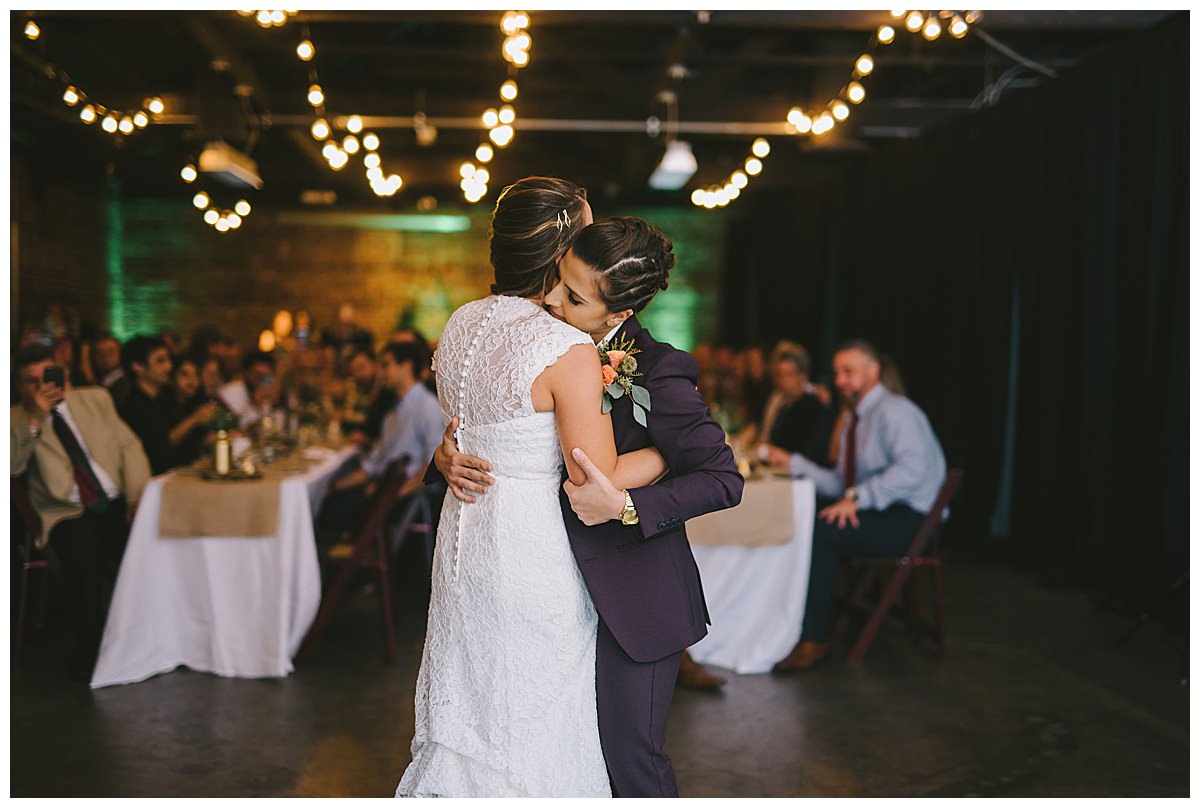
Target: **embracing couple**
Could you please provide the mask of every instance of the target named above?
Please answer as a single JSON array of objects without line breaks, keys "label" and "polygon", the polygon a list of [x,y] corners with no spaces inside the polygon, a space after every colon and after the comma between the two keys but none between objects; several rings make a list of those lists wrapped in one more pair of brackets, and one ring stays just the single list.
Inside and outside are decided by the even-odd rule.
[{"label": "embracing couple", "polygon": [[448,321],[435,358],[440,404],[449,428],[434,463],[450,485],[438,527],[426,640],[416,690],[412,761],[397,787],[396,796],[676,796],[671,760],[663,750],[667,716],[683,651],[706,635],[708,618],[699,576],[683,527],[686,519],[738,504],[744,485],[724,436],[696,389],[697,366],[689,354],[653,339],[635,317],[667,283],[675,261],[670,240],[641,219],[617,218],[594,222],[584,189],[561,179],[530,177],[503,190],[492,217],[490,257],[495,276],[490,297],[461,306]]}]

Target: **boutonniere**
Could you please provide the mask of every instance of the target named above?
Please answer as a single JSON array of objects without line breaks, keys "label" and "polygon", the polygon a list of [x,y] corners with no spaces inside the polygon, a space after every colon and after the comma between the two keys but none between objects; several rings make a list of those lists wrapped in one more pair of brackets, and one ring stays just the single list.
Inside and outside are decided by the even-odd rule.
[{"label": "boutonniere", "polygon": [[607,346],[598,345],[597,349],[602,365],[602,381],[604,385],[602,412],[607,413],[611,411],[614,401],[627,394],[631,397],[635,421],[644,427],[648,426],[646,416],[651,408],[650,396],[647,389],[634,383],[634,378],[643,375],[637,372],[638,364],[635,355],[641,351],[634,346],[633,339],[613,343]]}]

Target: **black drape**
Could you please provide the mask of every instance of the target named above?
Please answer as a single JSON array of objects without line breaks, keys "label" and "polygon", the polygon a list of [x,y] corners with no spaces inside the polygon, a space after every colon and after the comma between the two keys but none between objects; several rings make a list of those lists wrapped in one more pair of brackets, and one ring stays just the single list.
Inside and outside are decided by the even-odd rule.
[{"label": "black drape", "polygon": [[[762,339],[797,338],[809,345],[822,369],[827,368],[832,337],[862,336],[873,340],[899,363],[909,395],[928,412],[951,464],[967,469],[950,539],[983,546],[995,524],[1012,524],[1004,546],[1014,561],[1038,571],[1046,582],[1090,588],[1122,601],[1143,605],[1187,573],[1188,467],[1188,14],[1180,12],[1152,29],[1131,34],[1036,89],[1009,92],[998,105],[913,140],[886,144],[855,161],[819,189],[750,203],[730,231],[729,277],[725,302],[726,336],[733,342],[745,335],[747,311],[760,312],[754,335]],[[1010,512],[995,520],[1005,461],[1011,362],[1017,363]],[[1017,357],[1009,346],[1015,322],[1019,337]]]}]

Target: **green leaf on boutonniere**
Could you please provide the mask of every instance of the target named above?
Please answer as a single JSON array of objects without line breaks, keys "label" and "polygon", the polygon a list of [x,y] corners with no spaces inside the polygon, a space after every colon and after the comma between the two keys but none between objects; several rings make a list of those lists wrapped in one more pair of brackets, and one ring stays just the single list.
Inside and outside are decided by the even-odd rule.
[{"label": "green leaf on boutonniere", "polygon": [[625,390],[618,382],[613,382],[605,388],[607,393],[615,400],[625,395]]},{"label": "green leaf on boutonniere", "polygon": [[649,393],[647,389],[641,386],[633,385],[630,391],[632,397],[635,403],[639,405],[647,411],[651,410],[651,402]]},{"label": "green leaf on boutonniere", "polygon": [[612,400],[609,396],[605,395],[602,398],[602,414],[608,414],[612,409]]},{"label": "green leaf on boutonniere", "polygon": [[636,422],[640,424],[643,427],[648,428],[646,414],[646,410],[635,403],[633,409],[633,414]]}]

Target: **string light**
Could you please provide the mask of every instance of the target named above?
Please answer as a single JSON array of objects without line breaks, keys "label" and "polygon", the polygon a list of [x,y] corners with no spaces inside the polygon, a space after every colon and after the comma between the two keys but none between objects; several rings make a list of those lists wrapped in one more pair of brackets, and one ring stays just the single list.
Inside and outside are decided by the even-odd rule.
[{"label": "string light", "polygon": [[128,116],[125,116],[119,121],[118,128],[121,133],[127,135],[133,132],[135,129],[132,118]]},{"label": "string light", "polygon": [[364,166],[368,168],[375,168],[380,166],[381,162],[381,157],[376,153],[372,152],[365,155],[364,160]]},{"label": "string light", "polygon": [[921,11],[910,11],[905,21],[905,25],[908,30],[914,33],[921,29],[925,18]]},{"label": "string light", "polygon": [[751,157],[746,160],[744,164],[745,172],[750,176],[756,176],[760,174],[763,168],[762,162],[758,158]]},{"label": "string light", "polygon": [[512,106],[506,105],[499,110],[498,115],[499,123],[507,125],[512,124],[516,119],[515,111]]},{"label": "string light", "polygon": [[87,124],[93,123],[97,117],[96,111],[93,105],[89,104],[81,109],[80,114],[80,118]]},{"label": "string light", "polygon": [[220,214],[214,209],[211,208],[204,211],[203,218],[205,222],[210,225],[215,225],[220,216]]},{"label": "string light", "polygon": [[41,32],[39,27],[34,20],[29,19],[24,28],[24,35],[30,40],[37,40]]},{"label": "string light", "polygon": [[196,168],[193,165],[189,164],[183,167],[180,172],[181,178],[187,183],[192,183],[197,179],[198,175]]},{"label": "string light", "polygon": [[494,155],[494,150],[489,144],[483,143],[476,150],[475,155],[477,160],[482,163],[490,162]]},{"label": "string light", "polygon": [[312,60],[315,54],[315,49],[312,42],[307,39],[303,39],[297,46],[296,52],[298,57],[303,61],[308,61]]},{"label": "string light", "polygon": [[848,106],[843,102],[839,100],[834,102],[831,107],[831,111],[834,117],[838,121],[844,121],[849,117],[850,111]]},{"label": "string light", "polygon": [[905,16],[906,12],[905,10],[891,10],[890,13],[893,19],[899,19]]},{"label": "string light", "polygon": [[868,54],[864,54],[855,62],[855,70],[859,76],[867,76],[874,70],[874,59]]},{"label": "string light", "polygon": [[312,84],[309,89],[307,99],[311,106],[315,107],[319,107],[324,103],[325,97],[321,87],[317,84]]},{"label": "string light", "polygon": [[956,15],[952,18],[949,29],[949,33],[955,38],[960,39],[964,37],[968,31],[968,26],[965,20],[961,17]]},{"label": "string light", "polygon": [[118,131],[118,123],[115,117],[111,114],[105,116],[101,124],[103,130],[111,133]]},{"label": "string light", "polygon": [[322,154],[327,160],[331,160],[335,154],[339,151],[339,147],[335,141],[329,140],[323,145]]},{"label": "string light", "polygon": [[847,99],[854,104],[859,104],[865,99],[866,93],[863,85],[853,80],[847,87],[846,91]]},{"label": "string light", "polygon": [[895,35],[895,31],[893,27],[889,25],[883,25],[878,28],[877,37],[878,41],[882,44],[890,44],[894,39]]},{"label": "string light", "polygon": [[356,134],[362,131],[363,125],[361,117],[357,115],[352,115],[347,120],[346,127],[349,132]]},{"label": "string light", "polygon": [[64,102],[69,106],[74,106],[79,102],[80,98],[76,89],[74,86],[68,86],[63,95]]},{"label": "string light", "polygon": [[162,114],[165,110],[165,105],[162,99],[157,97],[146,99],[143,106],[153,114],[156,115]]},{"label": "string light", "polygon": [[133,123],[138,128],[144,128],[149,124],[149,119],[145,112],[139,110],[133,117]]},{"label": "string light", "polygon": [[812,119],[801,109],[797,107],[793,107],[789,112],[787,118],[788,122],[798,133],[805,134],[811,131],[812,123]]},{"label": "string light", "polygon": [[760,158],[765,158],[770,152],[770,146],[767,140],[763,138],[757,138],[752,144],[751,150],[754,156]]},{"label": "string light", "polygon": [[313,123],[310,129],[312,137],[317,140],[323,140],[329,137],[331,131],[327,122],[322,118],[318,118]]},{"label": "string light", "polygon": [[922,34],[927,40],[932,41],[938,38],[942,31],[941,25],[936,16],[930,15],[922,29]]},{"label": "string light", "polygon": [[352,135],[348,135],[343,139],[342,148],[347,154],[354,155],[360,150],[360,143],[358,139]]},{"label": "string light", "polygon": [[373,151],[377,150],[380,144],[378,136],[373,133],[368,133],[362,137],[362,143],[364,148],[369,151]]},{"label": "string light", "polygon": [[192,202],[195,207],[199,209],[207,208],[211,200],[207,193],[201,191],[193,196]]},{"label": "string light", "polygon": [[516,99],[518,92],[518,86],[516,82],[512,80],[508,80],[501,85],[499,93],[502,100],[510,102]]},{"label": "string light", "polygon": [[494,109],[488,108],[483,114],[481,119],[484,126],[489,128],[493,128],[499,125],[499,113]]},{"label": "string light", "polygon": [[489,135],[490,139],[498,146],[502,148],[506,147],[511,141],[515,133],[513,127],[509,125],[500,125],[490,130]]},{"label": "string light", "polygon": [[238,201],[235,205],[235,210],[240,216],[245,217],[249,215],[252,208],[248,201],[243,199]]}]

